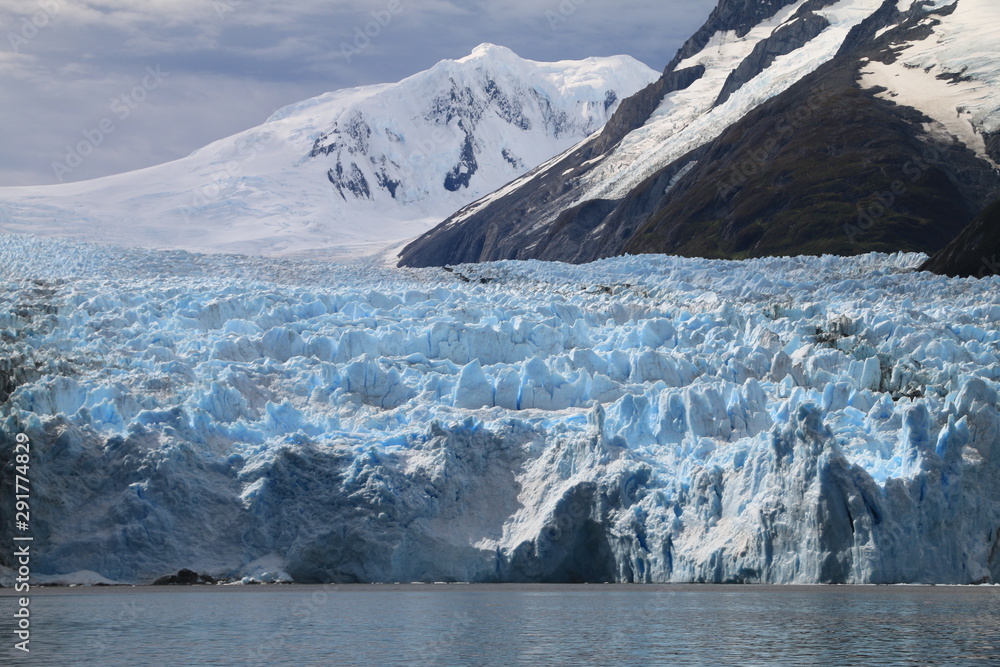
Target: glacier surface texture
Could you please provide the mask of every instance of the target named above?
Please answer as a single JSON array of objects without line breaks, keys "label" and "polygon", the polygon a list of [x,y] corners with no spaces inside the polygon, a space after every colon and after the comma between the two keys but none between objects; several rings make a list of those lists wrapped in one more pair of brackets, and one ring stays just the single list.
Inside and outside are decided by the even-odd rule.
[{"label": "glacier surface texture", "polygon": [[[511,262],[419,270],[107,247],[7,234],[0,237],[0,416],[4,497],[13,478],[10,451],[17,432],[32,439],[34,570],[43,575],[141,583],[185,567],[222,577],[288,578],[298,582],[870,582],[974,583],[1000,580],[1000,415],[997,408],[1000,279],[956,280],[916,271],[924,255],[764,259],[736,262],[656,256],[626,257],[584,265]],[[12,516],[0,513],[0,532],[10,534]]]}]

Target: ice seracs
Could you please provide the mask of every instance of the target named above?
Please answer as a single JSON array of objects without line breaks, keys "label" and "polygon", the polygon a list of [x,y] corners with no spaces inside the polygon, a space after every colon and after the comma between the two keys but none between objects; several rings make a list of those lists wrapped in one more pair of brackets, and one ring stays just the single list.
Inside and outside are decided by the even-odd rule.
[{"label": "ice seracs", "polygon": [[1000,499],[998,383],[1000,363],[1000,282],[949,279],[915,271],[924,255],[768,259],[732,262],[652,256],[622,258],[586,265],[509,262],[419,270],[88,246],[27,236],[0,236],[0,345],[3,357],[1,432],[28,434],[32,440],[37,573],[63,580],[85,571],[87,581],[146,582],[184,568],[233,580],[358,581],[520,581],[974,583],[1000,578]]}]

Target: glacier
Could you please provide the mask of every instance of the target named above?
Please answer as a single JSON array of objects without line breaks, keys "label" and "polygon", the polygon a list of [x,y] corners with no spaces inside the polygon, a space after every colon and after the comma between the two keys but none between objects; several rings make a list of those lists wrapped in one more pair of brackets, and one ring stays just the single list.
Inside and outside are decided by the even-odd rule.
[{"label": "glacier", "polygon": [[[183,568],[229,579],[308,582],[542,582],[975,583],[1000,581],[1000,279],[951,279],[917,271],[925,255],[770,258],[735,262],[660,256],[622,257],[584,265],[513,261],[432,269],[396,269],[369,262],[334,264],[306,258],[271,258],[104,246],[22,235],[0,235],[0,494],[10,498],[15,434],[32,439],[33,570],[50,581],[145,583]],[[0,550],[0,582],[12,578],[10,553]],[[9,534],[13,517],[3,512],[0,533]]]}]

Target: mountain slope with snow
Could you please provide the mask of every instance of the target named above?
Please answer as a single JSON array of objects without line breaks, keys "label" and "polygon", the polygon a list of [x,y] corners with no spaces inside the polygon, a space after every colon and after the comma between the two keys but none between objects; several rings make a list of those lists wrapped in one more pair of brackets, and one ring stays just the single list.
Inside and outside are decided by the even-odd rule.
[{"label": "mountain slope with snow", "polygon": [[627,56],[547,63],[523,60],[508,49],[484,43],[464,59],[443,62],[402,82],[334,92],[281,109],[261,126],[214,143],[181,160],[127,174],[60,186],[0,188],[0,230],[149,247],[273,255],[327,249],[333,254],[364,254],[417,236],[462,206],[488,193],[600,129],[622,100],[655,80],[658,74]]},{"label": "mountain slope with snow", "polygon": [[[894,0],[821,0],[756,3],[745,0],[723,0],[705,27],[685,46],[656,86],[657,99],[627,100],[600,137],[590,139],[496,193],[473,204],[403,250],[402,262],[414,266],[515,258],[585,261],[624,253],[655,252],[730,258],[807,253],[855,254],[872,250],[938,251],[981,211],[1000,196],[996,131],[1000,120],[1000,53],[996,47],[1000,7],[986,0],[899,3]],[[751,6],[767,16],[747,14]]]}]

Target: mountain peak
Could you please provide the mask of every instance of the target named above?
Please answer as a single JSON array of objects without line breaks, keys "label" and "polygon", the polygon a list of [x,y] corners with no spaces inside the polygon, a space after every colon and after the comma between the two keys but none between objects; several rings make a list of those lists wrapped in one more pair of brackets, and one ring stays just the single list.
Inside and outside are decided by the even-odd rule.
[{"label": "mountain peak", "polygon": [[458,60],[459,63],[465,63],[480,59],[501,60],[515,60],[520,61],[524,60],[508,47],[498,45],[490,43],[482,43],[474,48],[471,53],[467,56]]},{"label": "mountain peak", "polygon": [[[420,234],[452,213],[565,150],[602,127],[621,101],[655,80],[659,74],[634,59],[620,57],[546,63],[524,60],[506,47],[484,43],[462,60],[447,60],[398,82],[340,90],[284,107],[261,126],[214,143],[181,160],[137,172],[87,182],[45,187],[0,189],[0,208],[13,213],[4,220],[3,230],[55,236],[85,236],[90,240],[148,247],[274,255],[321,248],[335,256],[372,253]],[[143,232],[135,233],[137,219]]]}]

